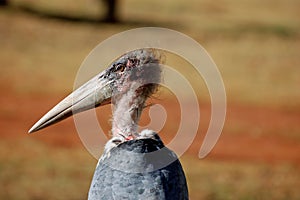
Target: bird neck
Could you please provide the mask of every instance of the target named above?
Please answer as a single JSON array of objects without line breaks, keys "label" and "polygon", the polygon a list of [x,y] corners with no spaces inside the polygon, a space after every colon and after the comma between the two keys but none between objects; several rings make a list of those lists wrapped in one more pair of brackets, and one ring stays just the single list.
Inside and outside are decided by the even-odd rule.
[{"label": "bird neck", "polygon": [[130,90],[121,95],[113,101],[114,111],[113,110],[112,131],[112,135],[115,136],[122,136],[126,139],[133,139],[137,137],[138,137],[138,123],[146,100],[146,96],[140,95],[134,90]]}]

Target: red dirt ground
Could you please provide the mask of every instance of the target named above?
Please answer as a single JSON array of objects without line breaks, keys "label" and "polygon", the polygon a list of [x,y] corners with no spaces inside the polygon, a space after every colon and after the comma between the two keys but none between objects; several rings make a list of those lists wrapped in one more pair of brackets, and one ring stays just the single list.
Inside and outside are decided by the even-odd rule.
[{"label": "red dirt ground", "polygon": [[[300,144],[299,127],[300,117],[299,112],[285,110],[278,108],[253,107],[237,105],[228,105],[226,124],[223,132],[216,146],[207,159],[227,160],[234,161],[252,161],[276,163],[291,163],[300,166]],[[59,146],[68,148],[75,147],[82,145],[75,128],[72,118],[31,135],[27,134],[28,129],[47,111],[65,96],[59,96],[39,95],[17,94],[6,92],[6,95],[0,98],[0,105],[2,105],[0,112],[1,138],[8,141],[21,138],[30,137],[34,140],[39,140],[51,145]],[[187,152],[188,154],[197,155],[205,132],[209,121],[210,113],[209,105],[200,105],[201,111],[201,117],[200,132]],[[101,108],[101,115],[106,117],[105,122],[101,122],[105,131],[109,129],[110,106]],[[174,126],[168,127],[169,122],[167,122],[167,128],[163,129],[161,136],[166,143],[171,140],[173,136],[162,133],[174,130]],[[166,110],[170,112],[176,109],[177,103],[168,101],[164,104]],[[179,118],[177,113],[167,113],[171,118],[171,124],[175,124]]]}]

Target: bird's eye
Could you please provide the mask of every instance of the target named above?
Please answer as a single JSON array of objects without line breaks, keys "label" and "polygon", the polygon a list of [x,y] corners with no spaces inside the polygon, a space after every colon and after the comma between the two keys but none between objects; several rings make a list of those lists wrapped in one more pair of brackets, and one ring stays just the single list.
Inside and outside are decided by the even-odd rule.
[{"label": "bird's eye", "polygon": [[118,64],[115,69],[117,70],[115,71],[122,72],[125,70],[125,65],[123,64]]},{"label": "bird's eye", "polygon": [[129,60],[131,65],[136,65],[137,63],[137,59],[131,59]]}]

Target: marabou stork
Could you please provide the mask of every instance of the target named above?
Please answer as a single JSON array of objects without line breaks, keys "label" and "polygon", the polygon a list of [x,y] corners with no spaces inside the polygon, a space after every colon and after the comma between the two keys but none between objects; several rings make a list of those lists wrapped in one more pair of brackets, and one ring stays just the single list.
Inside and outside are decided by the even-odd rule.
[{"label": "marabou stork", "polygon": [[158,134],[153,131],[147,130],[138,133],[138,124],[142,110],[145,106],[146,99],[156,91],[161,79],[161,65],[160,53],[156,50],[148,48],[131,51],[125,54],[117,59],[105,70],[80,87],[68,96],[52,109],[35,124],[29,131],[29,133],[34,132],[64,119],[72,115],[92,108],[110,103],[113,103],[112,132],[112,138],[107,142],[102,155],[98,162],[89,191],[88,199],[92,200],[101,199],[134,199],[183,200],[188,199],[188,192],[186,180],[181,164],[174,152],[165,147]]}]

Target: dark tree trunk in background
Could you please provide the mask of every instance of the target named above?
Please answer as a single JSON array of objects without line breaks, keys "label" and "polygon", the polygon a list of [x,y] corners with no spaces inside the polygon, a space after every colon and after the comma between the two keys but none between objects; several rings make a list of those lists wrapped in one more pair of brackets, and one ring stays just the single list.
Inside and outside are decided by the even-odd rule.
[{"label": "dark tree trunk in background", "polygon": [[4,6],[8,5],[8,0],[0,0],[0,6]]},{"label": "dark tree trunk in background", "polygon": [[103,0],[106,5],[107,9],[107,12],[104,20],[108,22],[116,22],[118,21],[116,12],[117,10],[117,1],[119,0]]}]

